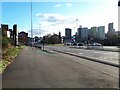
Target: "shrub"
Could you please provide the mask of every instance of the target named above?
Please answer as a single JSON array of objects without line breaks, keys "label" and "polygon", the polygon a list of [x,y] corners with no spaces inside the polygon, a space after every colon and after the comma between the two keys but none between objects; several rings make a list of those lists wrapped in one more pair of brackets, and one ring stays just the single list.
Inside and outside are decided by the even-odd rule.
[{"label": "shrub", "polygon": [[13,44],[13,40],[10,38],[6,37],[2,37],[2,47],[4,48],[6,48],[10,45],[8,44]]},{"label": "shrub", "polygon": [[7,51],[2,53],[2,60],[0,62],[0,74],[4,71],[7,66],[14,61],[14,59],[19,53],[23,48],[23,46],[18,46],[20,47],[16,47],[8,48]]}]

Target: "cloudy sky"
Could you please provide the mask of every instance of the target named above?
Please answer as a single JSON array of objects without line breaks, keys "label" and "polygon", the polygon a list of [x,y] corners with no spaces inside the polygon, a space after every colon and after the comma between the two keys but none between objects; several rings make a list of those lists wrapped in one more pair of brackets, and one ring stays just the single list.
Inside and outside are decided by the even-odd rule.
[{"label": "cloudy sky", "polygon": [[[71,28],[72,30],[72,34],[73,34],[77,31],[76,28],[77,27],[80,25],[82,25],[82,27],[86,27],[90,28],[94,26],[105,26],[106,28],[105,32],[109,31],[108,30],[108,23],[109,23],[113,22],[115,30],[118,31],[118,0],[103,0],[99,1],[95,0],[91,1],[82,0],[79,2],[72,2],[74,1],[68,2],[32,2],[32,14],[33,28],[33,32],[34,36],[41,36],[45,35],[49,33],[53,34],[54,33],[58,34],[59,30],[61,32],[64,37],[65,32],[65,28]],[[19,33],[21,31],[23,31],[28,32],[30,37],[31,33],[31,3],[29,2],[3,2],[2,5],[2,23],[4,24],[8,24],[10,29],[11,27],[12,29],[13,24],[18,24]],[[75,20],[77,19],[78,21]]]}]

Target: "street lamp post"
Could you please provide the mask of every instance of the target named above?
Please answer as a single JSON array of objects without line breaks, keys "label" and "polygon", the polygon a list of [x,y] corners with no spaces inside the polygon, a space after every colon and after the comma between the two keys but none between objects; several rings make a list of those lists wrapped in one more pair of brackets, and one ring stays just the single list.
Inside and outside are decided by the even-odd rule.
[{"label": "street lamp post", "polygon": [[39,24],[40,34],[40,39],[41,37],[41,24]]},{"label": "street lamp post", "polygon": [[[41,24],[39,24],[40,32],[40,39],[41,37]],[[43,47],[43,52],[44,50],[44,37],[42,41]]]},{"label": "street lamp post", "polygon": [[78,19],[76,19],[76,29],[78,32]]},{"label": "street lamp post", "polygon": [[[41,24],[39,24],[40,32],[40,40],[41,38]],[[44,39],[42,43],[43,43],[43,51],[44,49]]]},{"label": "street lamp post", "polygon": [[78,19],[76,19],[76,30],[78,27]]},{"label": "street lamp post", "polygon": [[33,26],[32,19],[32,0],[31,1],[31,35],[32,41],[31,42],[31,46],[33,46],[33,31],[32,28],[33,30],[32,24]]}]

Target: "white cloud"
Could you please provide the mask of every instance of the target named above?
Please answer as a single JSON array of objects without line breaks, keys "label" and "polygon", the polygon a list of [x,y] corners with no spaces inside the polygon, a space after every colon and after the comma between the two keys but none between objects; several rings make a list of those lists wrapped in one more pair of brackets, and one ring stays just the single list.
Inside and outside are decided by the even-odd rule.
[{"label": "white cloud", "polygon": [[63,36],[64,34],[64,29],[67,27],[71,27],[69,28],[75,27],[72,25],[75,25],[75,19],[76,21],[75,17],[67,16],[59,14],[51,13],[40,14],[42,13],[35,15],[38,17],[39,21],[40,24],[41,22],[41,28],[45,28],[44,29],[49,31],[46,33],[54,33],[52,32],[58,33],[60,30],[62,33]]},{"label": "white cloud", "polygon": [[70,18],[67,16],[58,14],[50,13],[47,13],[43,14],[39,14],[35,15],[39,18],[40,21],[52,23],[61,23],[65,22]]},{"label": "white cloud", "polygon": [[53,13],[40,13],[36,15],[38,17],[39,21],[41,24],[42,29],[49,30],[45,33],[54,33],[52,32],[58,33],[60,30],[62,33],[62,35],[65,35],[65,28],[71,28],[72,30],[73,35],[77,30],[77,29],[73,27],[76,27],[77,23],[76,24],[76,19],[78,19],[78,25],[83,25],[81,26],[90,28],[94,26],[105,26],[106,28],[105,27],[106,31],[105,29],[106,33],[108,30],[108,23],[114,22],[112,23],[114,23],[114,27],[117,32],[118,28],[118,11],[117,0],[116,2],[112,2],[112,1],[108,3],[98,3],[97,7],[94,9],[87,11],[86,14],[73,14],[72,16],[68,15],[64,15]]},{"label": "white cloud", "polygon": [[[65,4],[67,7],[71,7],[73,5],[71,3],[67,3]],[[58,5],[54,5],[54,7],[61,7],[63,5],[61,4],[56,4]]]},{"label": "white cloud", "polygon": [[58,5],[54,5],[54,7],[59,7],[63,4],[56,4]]},{"label": "white cloud", "polygon": [[66,3],[67,8],[68,7],[71,7],[73,5],[69,3]]}]

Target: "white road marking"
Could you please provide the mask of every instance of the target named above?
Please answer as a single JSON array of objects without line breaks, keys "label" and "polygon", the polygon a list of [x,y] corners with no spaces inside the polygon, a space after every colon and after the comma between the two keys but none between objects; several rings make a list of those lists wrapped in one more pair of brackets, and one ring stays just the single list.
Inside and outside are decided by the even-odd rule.
[{"label": "white road marking", "polygon": [[113,52],[93,52],[95,53],[106,54],[111,54]]},{"label": "white road marking", "polygon": [[78,54],[82,54],[84,53],[80,53]]}]

